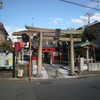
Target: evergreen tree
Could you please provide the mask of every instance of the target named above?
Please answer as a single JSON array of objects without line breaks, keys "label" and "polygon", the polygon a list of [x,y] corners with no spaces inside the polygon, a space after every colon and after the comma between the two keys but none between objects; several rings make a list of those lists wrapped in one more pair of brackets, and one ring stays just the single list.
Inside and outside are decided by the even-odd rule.
[{"label": "evergreen tree", "polygon": [[13,51],[12,42],[1,42],[0,45],[0,49],[4,49],[8,51]]},{"label": "evergreen tree", "polygon": [[98,38],[97,31],[95,27],[88,26],[84,29],[83,34],[83,40],[89,40],[91,43],[94,39],[95,40]]}]

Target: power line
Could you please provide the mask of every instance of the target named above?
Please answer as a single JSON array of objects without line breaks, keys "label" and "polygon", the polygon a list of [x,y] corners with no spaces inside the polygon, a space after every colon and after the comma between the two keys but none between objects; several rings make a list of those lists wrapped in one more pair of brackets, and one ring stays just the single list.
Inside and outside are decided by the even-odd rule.
[{"label": "power line", "polygon": [[87,6],[80,4],[74,2],[63,0],[59,0],[61,1],[73,4],[80,6],[87,8],[94,9],[95,10],[99,10],[100,12],[100,9]]},{"label": "power line", "polygon": [[93,0],[89,0],[91,1],[100,3],[100,1]]}]

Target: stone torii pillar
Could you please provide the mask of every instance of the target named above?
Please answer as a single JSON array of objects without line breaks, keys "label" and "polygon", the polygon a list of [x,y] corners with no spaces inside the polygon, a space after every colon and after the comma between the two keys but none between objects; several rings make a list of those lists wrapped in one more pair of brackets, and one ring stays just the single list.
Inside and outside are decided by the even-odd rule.
[{"label": "stone torii pillar", "polygon": [[71,39],[70,44],[70,55],[71,67],[71,71],[70,75],[73,76],[75,75],[74,68],[74,51],[73,38],[73,34],[70,34],[70,41]]},{"label": "stone torii pillar", "polygon": [[42,62],[42,32],[38,33],[40,34],[40,37],[38,47],[38,59],[37,72],[36,77],[39,78],[44,76],[41,74]]}]

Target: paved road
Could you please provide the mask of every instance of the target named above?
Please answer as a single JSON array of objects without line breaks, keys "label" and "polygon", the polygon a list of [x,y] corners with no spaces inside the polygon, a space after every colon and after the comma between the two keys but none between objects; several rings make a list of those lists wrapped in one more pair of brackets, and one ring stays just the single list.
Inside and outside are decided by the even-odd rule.
[{"label": "paved road", "polygon": [[8,81],[2,82],[0,82],[0,100],[100,100],[100,77],[95,77],[89,78],[83,77],[85,78],[69,79],[57,79],[41,80],[36,80],[32,82],[28,82],[20,81],[21,82],[16,81],[12,81],[6,82]]}]

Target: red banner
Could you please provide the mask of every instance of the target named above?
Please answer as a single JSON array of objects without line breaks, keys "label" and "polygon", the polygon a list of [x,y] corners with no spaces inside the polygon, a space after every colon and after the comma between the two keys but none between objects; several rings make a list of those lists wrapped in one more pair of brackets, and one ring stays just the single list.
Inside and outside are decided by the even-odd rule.
[{"label": "red banner", "polygon": [[20,43],[20,47],[24,48],[26,45],[26,43],[25,42],[21,40]]}]

